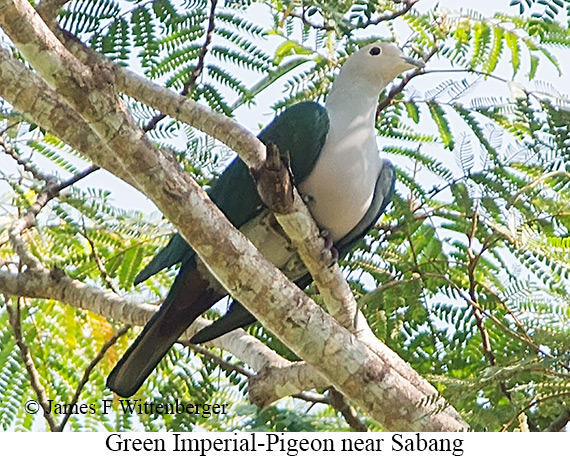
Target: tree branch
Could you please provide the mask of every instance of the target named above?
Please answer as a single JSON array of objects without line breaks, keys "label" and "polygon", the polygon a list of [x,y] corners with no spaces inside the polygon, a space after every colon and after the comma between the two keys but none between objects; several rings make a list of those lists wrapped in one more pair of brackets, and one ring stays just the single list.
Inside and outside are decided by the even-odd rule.
[{"label": "tree branch", "polygon": [[[21,236],[23,232],[35,225],[36,217],[49,201],[59,194],[64,189],[74,184],[98,169],[98,167],[92,166],[59,184],[56,177],[47,175],[42,175],[47,184],[37,197],[34,203],[23,216],[14,222],[8,231],[8,236],[16,253],[24,264],[31,268],[37,269],[41,268],[41,264],[37,258],[29,253]],[[5,241],[0,237],[0,246]]]},{"label": "tree branch", "polygon": [[30,173],[35,179],[39,181],[43,181],[47,183],[53,181],[54,177],[50,175],[45,174],[34,165],[30,161],[23,158],[21,156],[11,145],[6,142],[2,132],[0,136],[0,145],[4,150],[6,154],[14,159],[18,165],[22,166],[26,172]]},{"label": "tree branch", "polygon": [[96,366],[103,358],[106,353],[117,341],[121,337],[126,334],[131,327],[130,325],[126,325],[114,334],[101,348],[98,353],[85,370],[82,378],[77,387],[74,396],[69,404],[73,406],[71,407],[66,409],[66,413],[55,431],[62,431],[72,414],[74,409],[75,408],[72,407],[77,404],[82,391],[89,379],[91,373]]},{"label": "tree branch", "polygon": [[[53,300],[131,325],[144,326],[156,310],[156,306],[134,303],[111,292],[104,291],[70,278],[60,270],[48,270],[44,268],[38,270],[28,270],[17,274],[0,270],[0,293],[10,295]],[[328,385],[327,381],[312,367],[304,362],[289,362],[260,342],[242,330],[236,330],[228,334],[209,342],[207,346],[216,347],[232,353],[255,371],[247,370],[242,367],[240,373],[251,378],[250,387],[263,385],[261,395],[268,391],[269,399],[258,397],[258,404],[263,407],[287,395],[303,395],[302,391]],[[212,322],[200,317],[181,337],[182,344],[188,345],[187,340]],[[208,356],[214,356],[211,352],[200,346],[190,345],[198,352]],[[272,382],[272,376],[259,380],[256,371],[272,374],[276,381]],[[279,381],[288,387],[288,390],[279,389]],[[237,371],[235,365],[225,367]],[[216,360],[223,366],[223,360]]]},{"label": "tree branch", "polygon": [[21,331],[20,310],[20,297],[18,297],[15,309],[9,304],[9,300],[5,300],[7,312],[8,312],[10,325],[14,333],[15,339],[27,372],[32,388],[36,394],[39,403],[42,409],[50,430],[57,431],[58,425],[54,416],[51,411],[47,393],[42,384],[40,376],[35,365],[29,348],[25,341]]},{"label": "tree branch", "polygon": [[[420,0],[403,0],[399,2],[404,4],[403,8],[399,10],[382,14],[373,19],[371,18],[366,21],[355,25],[350,23],[351,22],[342,20],[344,22],[353,29],[364,29],[372,25],[376,25],[385,22],[391,21],[407,13]],[[331,25],[320,24],[310,21],[307,17],[307,8],[302,6],[302,12],[299,13],[291,9],[286,11],[285,17],[289,16],[299,18],[306,25],[317,30],[321,30],[330,31],[335,29],[335,27]]]},{"label": "tree branch", "polygon": [[[217,0],[211,0],[211,5],[206,32],[206,37],[198,58],[197,64],[193,70],[188,81],[184,85],[180,95],[184,96],[188,95],[195,86],[198,78],[201,74],[203,70],[205,62],[205,57],[209,48],[215,25],[215,12],[217,5]],[[145,133],[152,130],[158,123],[166,117],[166,114],[160,113],[151,119],[144,128]]]},{"label": "tree branch", "polygon": [[48,26],[53,29],[58,25],[56,21],[60,9],[71,0],[42,0],[37,7],[36,10],[41,17]]},{"label": "tree branch", "polygon": [[198,78],[201,74],[203,70],[205,62],[205,57],[209,48],[215,26],[215,12],[217,5],[217,0],[211,0],[211,5],[206,33],[206,37],[198,58],[198,62],[191,75],[189,80],[184,85],[181,95],[187,95],[195,85]]},{"label": "tree branch", "polygon": [[[174,158],[159,151],[146,139],[129,115],[120,99],[112,91],[113,76],[102,67],[97,68],[97,77],[85,66],[77,62],[59,43],[25,0],[3,0],[0,4],[0,23],[39,74],[47,80],[86,121],[108,146],[105,150],[93,153],[92,159],[113,171],[108,151],[112,150],[113,161],[118,159],[125,169],[118,172],[129,175],[175,225],[186,240],[190,240],[195,250],[227,290],[301,357],[318,368],[332,384],[388,429],[425,430],[454,430],[466,428],[465,424],[452,408],[437,411],[438,405],[432,405],[433,409],[421,405],[421,400],[436,393],[435,389],[404,363],[389,349],[377,342],[374,352],[339,325],[299,289],[292,286],[285,276],[259,254],[247,240],[228,222],[195,182],[182,171]],[[212,249],[211,233],[218,233],[216,249]],[[248,134],[242,138],[253,143],[260,142]],[[225,122],[215,126],[225,130]],[[391,408],[383,407],[389,401]],[[256,156],[255,165],[260,162]]]},{"label": "tree branch", "polygon": [[358,432],[365,432],[369,431],[367,426],[361,421],[356,412],[348,403],[343,395],[335,389],[331,388],[328,396],[330,400],[330,404],[342,415],[350,427],[354,430]]},{"label": "tree branch", "polygon": [[[468,237],[468,242],[467,253],[469,261],[467,270],[469,282],[469,296],[471,300],[476,306],[472,307],[477,327],[481,336],[482,346],[485,357],[488,361],[490,366],[496,366],[496,358],[491,345],[491,340],[488,332],[485,326],[483,313],[478,301],[478,297],[476,292],[477,282],[475,275],[475,271],[480,260],[487,248],[484,244],[476,256],[473,250],[479,216],[477,203],[473,211],[471,228]],[[500,381],[498,386],[505,397],[513,404],[513,398],[505,382]],[[535,428],[529,419],[528,423],[532,428]]]},{"label": "tree branch", "polygon": [[83,230],[83,236],[87,241],[91,249],[91,253],[97,267],[100,273],[102,279],[108,288],[114,292],[115,294],[120,295],[118,289],[113,285],[112,280],[107,271],[100,257],[97,252],[95,245],[87,233],[86,227],[84,225]]},{"label": "tree branch", "polygon": [[250,379],[248,387],[249,398],[252,403],[262,408],[266,407],[277,400],[285,396],[294,395],[303,390],[308,390],[329,385],[329,382],[311,366],[305,362],[291,362],[285,361],[281,363],[269,365],[260,369],[255,377]]},{"label": "tree branch", "polygon": [[93,130],[90,125],[53,90],[35,73],[30,71],[22,62],[13,57],[9,51],[0,47],[0,96],[11,103],[14,108],[22,112],[28,121],[36,123],[56,135],[74,148],[89,157],[93,162],[97,163],[97,158],[103,154],[107,157],[106,163],[112,164],[113,173],[140,191],[140,187],[119,161],[113,155],[112,149]]},{"label": "tree branch", "polygon": [[[181,343],[190,348],[195,352],[201,354],[215,362],[218,366],[227,371],[238,373],[248,378],[251,386],[251,381],[257,379],[257,374],[241,365],[233,364],[228,362],[216,354],[200,345],[191,344],[187,341],[181,341]],[[330,401],[323,395],[310,392],[302,392],[303,388],[296,389],[298,393],[290,395],[296,398],[309,402],[316,403],[330,404]],[[268,406],[272,401],[263,403]],[[310,369],[315,372],[315,370],[311,367]],[[268,383],[272,383],[270,379]],[[283,398],[285,395],[281,395]]]},{"label": "tree branch", "polygon": [[[92,312],[105,317],[131,325],[144,326],[156,311],[157,307],[153,305],[136,303],[108,291],[104,291],[68,277],[65,273],[58,269],[52,270],[43,268],[39,270],[28,270],[18,273],[14,273],[0,270],[0,292],[7,295],[56,300],[65,304]],[[215,340],[210,345],[229,351],[256,371],[270,365],[277,366],[286,366],[290,363],[256,339],[242,330],[236,330],[230,335],[225,335]],[[181,338],[187,340],[201,329],[210,324],[209,320],[200,317],[185,333]]]}]

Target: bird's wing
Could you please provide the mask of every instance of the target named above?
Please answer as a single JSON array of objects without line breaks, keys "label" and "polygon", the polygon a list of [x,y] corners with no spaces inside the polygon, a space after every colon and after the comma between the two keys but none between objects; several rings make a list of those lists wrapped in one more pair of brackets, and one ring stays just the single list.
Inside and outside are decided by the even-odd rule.
[{"label": "bird's wing", "polygon": [[[225,295],[212,277],[198,269],[195,254],[187,243],[177,233],[162,251],[137,275],[136,282],[142,281],[159,271],[180,262],[181,268],[163,304],[114,368],[107,380],[107,386],[120,395],[128,397],[135,393],[173,344],[193,321]],[[282,153],[288,153],[294,176],[301,180],[309,173],[317,159],[328,132],[328,116],[325,109],[316,103],[304,102],[293,106],[282,113],[259,135],[260,141],[274,143]],[[238,228],[257,215],[263,208],[254,183],[245,164],[237,157],[215,183],[209,193],[212,199],[232,223]],[[236,328],[241,326],[244,318],[239,308],[221,324]]]},{"label": "bird's wing", "polygon": [[[385,210],[393,194],[395,182],[395,170],[393,166],[388,160],[384,160],[382,168],[376,183],[373,199],[369,208],[359,223],[344,237],[336,243],[335,247],[339,253],[339,257],[343,258],[364,236],[372,227]],[[192,337],[191,343],[198,344],[204,343],[238,328],[244,327],[256,322],[256,318],[250,313],[238,302],[234,301],[225,315],[200,331]],[[295,282],[302,290],[313,281],[309,273]]]},{"label": "bird's wing", "polygon": [[[303,181],[311,171],[323,146],[329,127],[329,119],[325,108],[315,102],[301,102],[289,108],[273,120],[257,137],[265,144],[273,142],[282,154],[288,154],[294,179],[298,183]],[[236,157],[214,184],[209,192],[209,196],[235,227],[240,227],[258,214],[264,208],[247,166],[240,158]],[[195,252],[177,232],[168,243],[135,278],[135,285],[157,273],[178,263],[190,267],[195,266]]]}]

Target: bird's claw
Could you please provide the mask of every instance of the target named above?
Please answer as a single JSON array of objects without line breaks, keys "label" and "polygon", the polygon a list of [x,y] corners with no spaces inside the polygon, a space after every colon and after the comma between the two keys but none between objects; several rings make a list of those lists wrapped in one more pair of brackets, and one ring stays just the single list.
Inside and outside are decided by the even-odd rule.
[{"label": "bird's claw", "polygon": [[311,195],[302,193],[300,194],[301,198],[306,205],[313,203],[314,199]]},{"label": "bird's claw", "polygon": [[333,266],[337,262],[339,258],[339,254],[337,250],[334,246],[333,240],[331,234],[326,230],[322,230],[321,235],[324,239],[324,247],[321,253],[320,258],[321,262],[326,263],[329,268]]}]

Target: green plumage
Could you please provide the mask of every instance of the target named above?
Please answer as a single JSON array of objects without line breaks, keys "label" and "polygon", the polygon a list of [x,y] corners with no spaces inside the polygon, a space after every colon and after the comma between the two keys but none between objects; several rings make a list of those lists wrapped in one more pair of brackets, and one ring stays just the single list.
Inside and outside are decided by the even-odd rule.
[{"label": "green plumage", "polygon": [[[272,141],[281,152],[289,154],[292,173],[296,183],[302,182],[313,168],[328,133],[329,125],[328,115],[323,107],[313,102],[301,102],[287,109],[261,132],[257,137],[265,144]],[[245,163],[238,156],[217,180],[208,193],[210,197],[234,226],[238,228],[261,212],[263,206],[254,182]],[[162,270],[178,263],[191,267],[195,266],[195,253],[177,232],[169,243],[135,278],[136,285]]]},{"label": "green plumage", "polygon": [[[107,379],[107,386],[120,395],[128,398],[135,393],[170,348],[196,318],[223,297],[216,286],[197,269],[196,254],[179,234],[175,234],[167,246],[135,277],[135,284],[145,280],[159,271],[180,263],[180,270],[164,302],[115,367]],[[313,102],[304,102],[287,109],[259,134],[260,141],[275,143],[281,152],[289,155],[292,172],[295,180],[301,182],[312,170],[325,141],[329,127],[329,121],[326,109]],[[208,194],[235,227],[239,228],[265,210],[246,164],[238,157],[228,167],[211,188]],[[219,320],[214,327],[205,329],[200,338],[205,341],[255,321],[252,315],[237,302],[223,320]],[[303,276],[302,281],[306,285],[308,278]]]}]

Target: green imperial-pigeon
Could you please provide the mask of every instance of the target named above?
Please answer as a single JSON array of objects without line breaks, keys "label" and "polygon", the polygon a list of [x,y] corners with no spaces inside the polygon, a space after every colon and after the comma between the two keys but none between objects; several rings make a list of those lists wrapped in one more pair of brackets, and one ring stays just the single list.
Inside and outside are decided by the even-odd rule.
[{"label": "green imperial-pigeon", "polygon": [[[378,99],[381,92],[392,80],[404,71],[423,66],[422,62],[408,58],[395,45],[379,42],[363,47],[347,59],[333,85],[324,107],[314,102],[301,102],[287,109],[273,120],[257,137],[264,143],[274,143],[280,151],[289,153],[291,170],[297,187],[306,200],[310,211],[320,229],[326,232],[340,256],[344,256],[368,231],[383,212],[393,193],[395,174],[393,166],[386,160],[381,159],[376,144],[375,122]],[[140,283],[161,270],[180,263],[180,270],[164,302],[110,374],[106,385],[120,396],[129,397],[135,393],[166,353],[193,321],[227,294],[180,235],[175,234],[169,243],[137,276],[134,283]],[[251,240],[261,253],[280,269],[302,289],[311,282],[311,278],[288,239],[278,225],[271,213],[262,203],[247,166],[237,157],[227,168],[208,192],[211,199],[234,225]],[[205,342],[256,321],[240,303],[233,302],[225,316],[199,332],[190,341],[194,343]]]}]

